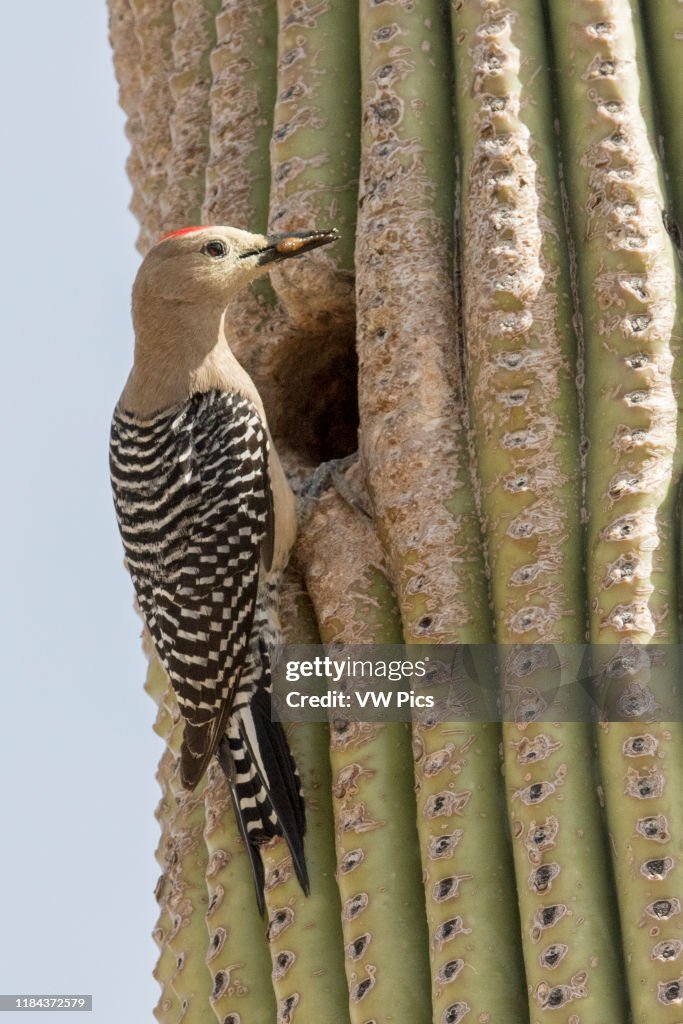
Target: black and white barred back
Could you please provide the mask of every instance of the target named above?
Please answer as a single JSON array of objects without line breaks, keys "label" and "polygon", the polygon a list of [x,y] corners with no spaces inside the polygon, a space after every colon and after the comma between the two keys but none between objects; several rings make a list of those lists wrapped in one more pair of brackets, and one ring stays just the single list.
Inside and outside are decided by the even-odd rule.
[{"label": "black and white barred back", "polygon": [[276,835],[285,835],[302,888],[308,888],[303,849],[305,818],[300,783],[281,724],[271,722],[270,647],[275,630],[275,584],[272,574],[259,569],[261,560],[269,570],[273,544],[273,509],[268,474],[268,437],[257,410],[246,398],[235,393],[212,391],[193,395],[188,401],[143,420],[119,408],[114,412],[110,443],[110,467],[115,506],[128,566],[142,613],[175,691],[185,722],[180,775],[186,788],[195,788],[215,752],[229,780],[238,821],[250,854],[261,907],[264,873],[257,845]]}]

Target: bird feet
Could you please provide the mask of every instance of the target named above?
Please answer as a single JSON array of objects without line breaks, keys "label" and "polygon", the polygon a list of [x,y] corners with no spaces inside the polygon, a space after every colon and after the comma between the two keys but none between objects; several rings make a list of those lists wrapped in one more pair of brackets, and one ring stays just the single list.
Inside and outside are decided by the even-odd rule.
[{"label": "bird feet", "polygon": [[307,481],[300,495],[300,518],[304,523],[312,513],[315,503],[331,485],[349,506],[367,516],[371,518],[372,513],[367,495],[364,490],[358,490],[345,474],[346,470],[358,462],[358,451],[343,458],[331,460],[320,464]]}]

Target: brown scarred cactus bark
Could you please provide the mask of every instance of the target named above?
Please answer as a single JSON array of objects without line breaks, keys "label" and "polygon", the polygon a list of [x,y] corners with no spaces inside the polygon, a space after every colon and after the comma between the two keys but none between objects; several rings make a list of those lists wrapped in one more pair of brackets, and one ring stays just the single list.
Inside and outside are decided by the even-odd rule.
[{"label": "brown scarred cactus bark", "polygon": [[174,31],[172,41],[173,71],[168,80],[173,102],[173,111],[169,121],[172,144],[166,168],[166,186],[161,196],[161,213],[165,230],[171,231],[187,224],[188,219],[200,224],[205,191],[206,166],[209,153],[208,108],[211,79],[209,59],[216,42],[216,14],[220,6],[220,0],[173,0]]},{"label": "brown scarred cactus bark", "polygon": [[131,171],[141,176],[135,179],[142,199],[141,234],[138,245],[143,253],[159,236],[166,227],[161,205],[161,197],[167,183],[167,166],[172,148],[170,117],[174,105],[169,80],[173,67],[172,41],[174,30],[172,5],[166,0],[130,0],[136,48],[132,41],[127,63],[128,68],[136,59],[138,80],[136,92],[140,129],[136,136],[138,159]]},{"label": "brown scarred cactus bark", "polygon": [[[116,72],[119,84],[119,102],[126,115],[126,135],[131,145],[125,168],[132,186],[132,194],[129,208],[142,227],[145,218],[145,205],[140,186],[143,174],[140,138],[143,128],[139,107],[141,86],[140,69],[140,49],[135,29],[135,20],[130,0],[112,0],[110,6],[109,31]],[[140,251],[145,251],[152,240],[144,235],[144,227],[138,243]]]}]

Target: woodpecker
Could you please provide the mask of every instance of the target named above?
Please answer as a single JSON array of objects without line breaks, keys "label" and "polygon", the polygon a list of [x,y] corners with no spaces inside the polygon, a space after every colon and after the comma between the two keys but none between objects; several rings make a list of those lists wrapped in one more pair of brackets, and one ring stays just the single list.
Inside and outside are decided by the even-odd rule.
[{"label": "woodpecker", "polygon": [[277,581],[288,559],[296,534],[296,504],[269,434],[264,408],[255,386],[228,346],[224,326],[232,297],[276,263],[336,240],[337,231],[304,232],[266,237],[223,226],[185,227],[162,238],[145,256],[133,285],[132,311],[135,334],[134,362],[113,416],[110,439],[110,466],[114,503],[127,563],[142,615],[176,694],[184,722],[179,778],[189,791],[195,788],[215,754],[228,779],[237,820],[251,861],[259,909],[263,913],[264,872],[258,846],[277,834],[285,837],[302,890],[309,889],[304,853],[305,812],[299,777],[281,724],[271,721],[270,651],[277,636]]}]

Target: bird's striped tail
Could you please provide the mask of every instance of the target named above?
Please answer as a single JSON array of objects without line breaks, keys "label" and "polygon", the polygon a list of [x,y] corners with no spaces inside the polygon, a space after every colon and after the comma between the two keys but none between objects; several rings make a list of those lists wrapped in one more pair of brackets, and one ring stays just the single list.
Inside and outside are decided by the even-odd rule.
[{"label": "bird's striped tail", "polygon": [[230,786],[237,822],[250,858],[255,884],[259,912],[264,913],[264,869],[258,847],[276,835],[283,836],[289,848],[295,872],[303,891],[308,895],[309,885],[304,853],[305,811],[300,779],[282,725],[271,720],[271,694],[264,688],[258,688],[246,705],[234,707],[216,754]]}]

